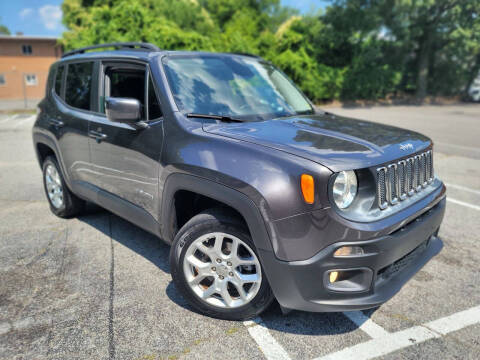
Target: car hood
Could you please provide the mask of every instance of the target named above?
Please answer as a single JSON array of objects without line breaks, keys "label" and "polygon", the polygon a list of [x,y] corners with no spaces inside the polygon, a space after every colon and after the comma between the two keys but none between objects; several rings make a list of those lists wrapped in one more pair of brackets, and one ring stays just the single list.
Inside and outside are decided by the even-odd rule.
[{"label": "car hood", "polygon": [[203,128],[206,132],[253,143],[283,151],[315,161],[335,171],[363,168],[385,163],[415,153],[428,147],[431,143],[430,139],[416,132],[372,122],[342,117],[331,114],[318,114],[275,119],[257,122],[229,123],[204,123]]}]

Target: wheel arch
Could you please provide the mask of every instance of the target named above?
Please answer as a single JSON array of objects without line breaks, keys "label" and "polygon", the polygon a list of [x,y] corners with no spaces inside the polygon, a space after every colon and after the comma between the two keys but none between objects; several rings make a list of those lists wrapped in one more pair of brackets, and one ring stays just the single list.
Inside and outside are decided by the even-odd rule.
[{"label": "wheel arch", "polygon": [[56,158],[58,163],[61,168],[62,173],[67,184],[70,188],[70,180],[69,175],[65,168],[60,152],[57,146],[55,141],[48,136],[40,132],[33,132],[33,139],[34,147],[36,155],[40,168],[43,166],[43,162],[47,156],[52,156],[52,155]]},{"label": "wheel arch", "polygon": [[235,214],[240,215],[247,227],[254,243],[257,249],[272,251],[272,247],[264,218],[261,214],[260,210],[252,200],[244,194],[236,190],[219,183],[203,178],[197,176],[180,173],[175,173],[168,176],[164,185],[160,218],[162,238],[168,243],[172,243],[176,233],[176,220],[177,212],[182,210],[175,209],[175,200],[179,192],[186,191],[212,200],[214,204],[225,205]]}]

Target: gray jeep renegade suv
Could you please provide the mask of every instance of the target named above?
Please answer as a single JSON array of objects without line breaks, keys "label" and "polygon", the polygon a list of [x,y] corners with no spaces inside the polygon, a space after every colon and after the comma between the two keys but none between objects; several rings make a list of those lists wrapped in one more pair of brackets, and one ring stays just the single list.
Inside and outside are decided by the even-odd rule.
[{"label": "gray jeep renegade suv", "polygon": [[[195,309],[210,316],[227,319],[245,319],[259,315],[275,298],[285,312],[294,309],[318,312],[353,310],[375,307],[388,300],[427,262],[442,249],[442,242],[437,236],[445,208],[445,185],[434,175],[431,139],[415,132],[317,111],[308,100],[282,72],[261,58],[245,54],[162,51],[149,43],[116,43],[80,49],[67,53],[51,67],[45,98],[33,129],[33,141],[43,173],[44,185],[51,211],[62,218],[80,214],[87,200],[95,203],[156,235],[171,246],[170,257],[171,274],[177,288]],[[114,50],[88,51],[102,48]]]}]

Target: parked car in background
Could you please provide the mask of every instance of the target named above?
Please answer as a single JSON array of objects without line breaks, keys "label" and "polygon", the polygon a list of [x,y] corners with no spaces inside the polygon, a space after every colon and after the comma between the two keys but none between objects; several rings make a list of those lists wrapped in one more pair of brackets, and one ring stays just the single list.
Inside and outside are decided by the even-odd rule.
[{"label": "parked car in background", "polygon": [[469,92],[469,94],[472,100],[476,102],[480,102],[480,85],[477,87],[472,87]]},{"label": "parked car in background", "polygon": [[480,73],[475,80],[473,82],[469,89],[468,94],[472,100],[476,102],[480,102]]},{"label": "parked car in background", "polygon": [[[416,132],[316,111],[310,102],[281,71],[265,60],[252,55],[173,51],[162,51],[150,44],[120,43],[80,49],[67,53],[51,67],[45,96],[33,130],[33,142],[43,174],[45,191],[53,213],[63,218],[80,214],[86,201],[91,201],[156,235],[171,246],[170,257],[171,274],[178,290],[196,310],[213,317],[238,320],[251,318],[261,313],[276,299],[285,313],[292,309],[321,312],[372,308],[386,302],[426,263],[442,249],[442,242],[437,236],[445,211],[445,185],[434,174],[432,140]],[[87,52],[110,46],[116,50]]]}]

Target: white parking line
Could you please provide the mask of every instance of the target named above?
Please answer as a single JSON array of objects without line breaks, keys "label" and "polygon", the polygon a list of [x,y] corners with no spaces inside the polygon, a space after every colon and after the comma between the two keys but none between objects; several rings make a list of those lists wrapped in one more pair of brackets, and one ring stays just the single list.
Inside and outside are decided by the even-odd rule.
[{"label": "white parking line", "polygon": [[475,205],[465,202],[455,199],[452,198],[447,196],[447,201],[451,202],[455,204],[460,205],[471,208],[472,209],[480,211],[480,206]]},{"label": "white parking line", "polygon": [[382,337],[375,338],[369,341],[349,347],[337,352],[315,359],[318,360],[346,360],[351,359],[359,360],[363,359],[366,360],[385,355],[398,350],[423,342],[427,340],[440,337],[454,331],[462,329],[466,327],[480,323],[480,305],[473,308],[436,320],[420,326],[415,326],[405,330],[393,333],[389,333]]},{"label": "white parking line", "polygon": [[479,306],[445,317],[440,319],[435,320],[426,324],[425,326],[431,329],[440,334],[445,335],[451,332],[459,330],[465,327],[480,323],[480,306]]},{"label": "white parking line", "polygon": [[373,338],[383,337],[389,334],[386,330],[379,325],[374,322],[361,311],[350,311],[342,313],[353,322],[363,331]]},{"label": "white parking line", "polygon": [[245,321],[244,324],[247,328],[250,335],[256,342],[260,349],[264,355],[268,360],[291,360],[288,354],[285,350],[275,339],[270,333],[260,317],[254,319],[249,321]]},{"label": "white parking line", "polygon": [[452,188],[464,191],[469,192],[480,195],[480,190],[477,190],[473,189],[463,186],[454,184],[446,183],[445,184],[446,186]]},{"label": "white parking line", "polygon": [[21,126],[26,123],[27,123],[35,120],[36,115],[32,115],[25,119],[21,120],[20,120],[15,124],[13,128],[15,129]]},{"label": "white parking line", "polygon": [[468,150],[479,151],[480,151],[480,148],[473,147],[467,146],[458,145],[449,143],[439,142],[438,141],[434,143],[437,144],[451,147]]},{"label": "white parking line", "polygon": [[17,116],[18,118],[18,114],[14,114],[16,115],[6,117],[6,118],[1,120],[0,123],[1,124],[5,123],[11,120],[14,120]]}]

